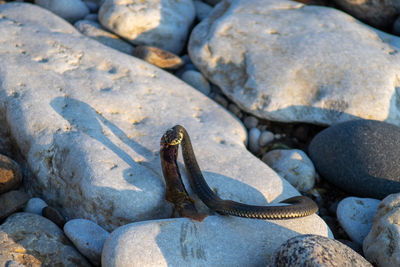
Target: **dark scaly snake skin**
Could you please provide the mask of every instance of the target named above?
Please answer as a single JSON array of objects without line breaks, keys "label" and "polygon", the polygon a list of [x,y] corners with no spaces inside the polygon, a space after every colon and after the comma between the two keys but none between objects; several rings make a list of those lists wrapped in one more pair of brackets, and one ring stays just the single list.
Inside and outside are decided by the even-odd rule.
[{"label": "dark scaly snake skin", "polygon": [[189,136],[185,128],[179,125],[176,125],[165,133],[162,138],[163,145],[174,146],[182,145],[182,152],[186,169],[188,173],[190,184],[194,191],[199,197],[210,209],[222,214],[249,218],[262,219],[287,219],[308,216],[314,213],[318,210],[318,207],[314,201],[307,197],[303,196],[297,196],[282,201],[279,203],[286,203],[292,205],[276,206],[263,206],[249,205],[229,200],[223,200],[211,190],[204,178],[196,160]]}]

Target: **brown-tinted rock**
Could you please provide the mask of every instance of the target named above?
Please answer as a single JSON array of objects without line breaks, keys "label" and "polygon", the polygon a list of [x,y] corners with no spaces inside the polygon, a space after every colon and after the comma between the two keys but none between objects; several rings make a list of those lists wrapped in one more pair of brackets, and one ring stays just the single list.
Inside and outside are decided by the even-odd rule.
[{"label": "brown-tinted rock", "polygon": [[74,248],[61,229],[60,229],[53,223],[47,219],[35,214],[27,213],[15,213],[8,218],[0,227],[0,266],[6,266],[12,261],[29,266],[91,266],[83,256]]},{"label": "brown-tinted rock", "polygon": [[21,182],[22,181],[22,177],[19,165],[14,161],[6,156],[0,154],[0,194],[11,190],[16,188]]},{"label": "brown-tinted rock", "polygon": [[0,266],[9,266],[12,264],[16,264],[12,266],[19,264],[25,266],[36,267],[40,267],[42,263],[38,259],[31,255],[27,253],[26,249],[22,246],[14,241],[13,239],[9,237],[7,233],[0,231]]},{"label": "brown-tinted rock", "polygon": [[23,208],[23,207],[29,199],[29,197],[25,192],[21,191],[14,190],[0,195],[0,221],[4,219],[13,213]]},{"label": "brown-tinted rock", "polygon": [[42,216],[50,220],[60,227],[62,230],[66,222],[66,220],[64,216],[62,216],[60,212],[54,208],[49,206],[47,206],[42,209]]},{"label": "brown-tinted rock", "polygon": [[400,14],[400,1],[396,0],[333,0],[339,7],[356,18],[365,22],[373,26],[380,28],[386,28],[391,26],[396,17],[396,16]]},{"label": "brown-tinted rock", "polygon": [[144,46],[137,46],[132,54],[136,57],[144,60],[149,63],[154,65],[160,68],[172,70],[175,70],[181,67],[184,63],[181,58],[174,54],[165,50],[155,47],[142,45]]}]

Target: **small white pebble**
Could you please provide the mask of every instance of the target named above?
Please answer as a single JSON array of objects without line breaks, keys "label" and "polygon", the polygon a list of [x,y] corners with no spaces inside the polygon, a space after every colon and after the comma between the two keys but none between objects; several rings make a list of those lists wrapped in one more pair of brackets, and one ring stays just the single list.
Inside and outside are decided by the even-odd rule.
[{"label": "small white pebble", "polygon": [[249,129],[257,127],[258,123],[258,119],[256,117],[252,116],[247,116],[244,120],[243,122],[246,127],[247,128]]},{"label": "small white pebble", "polygon": [[25,207],[24,211],[30,213],[39,214],[37,215],[42,215],[42,211],[44,207],[48,206],[46,202],[40,198],[31,198]]},{"label": "small white pebble", "polygon": [[259,151],[259,146],[258,141],[260,137],[261,133],[261,132],[259,129],[255,128],[251,128],[249,131],[249,150],[253,153],[255,154],[256,153]]},{"label": "small white pebble", "polygon": [[263,131],[260,136],[259,141],[259,146],[262,147],[266,145],[274,140],[274,134],[272,132],[268,131]]}]

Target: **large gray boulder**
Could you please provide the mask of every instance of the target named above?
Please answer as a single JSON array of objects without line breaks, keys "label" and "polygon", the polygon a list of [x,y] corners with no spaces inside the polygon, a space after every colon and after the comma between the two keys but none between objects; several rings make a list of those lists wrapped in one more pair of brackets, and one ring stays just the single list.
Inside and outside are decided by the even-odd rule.
[{"label": "large gray boulder", "polygon": [[262,118],[285,122],[307,122],[321,124],[330,124],[360,117],[369,119],[384,120],[400,125],[400,67],[399,38],[373,29],[357,21],[349,15],[335,9],[319,6],[307,6],[297,2],[286,0],[225,0],[218,4],[209,16],[193,29],[190,39],[188,49],[192,61],[205,76],[220,87],[231,99],[243,109]]}]

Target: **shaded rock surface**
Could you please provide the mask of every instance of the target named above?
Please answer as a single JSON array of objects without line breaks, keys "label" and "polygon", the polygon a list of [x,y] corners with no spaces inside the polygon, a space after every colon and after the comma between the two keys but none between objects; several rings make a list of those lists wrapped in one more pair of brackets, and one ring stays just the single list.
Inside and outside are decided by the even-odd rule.
[{"label": "shaded rock surface", "polygon": [[[82,255],[80,255],[68,240],[61,230],[54,224],[50,221],[38,215],[30,213],[15,213],[8,218],[0,227],[0,262],[1,262],[3,254],[7,257],[11,256],[11,258],[19,263],[24,264],[23,259],[33,263],[33,266],[91,266]],[[35,265],[39,263],[41,265]]]},{"label": "shaded rock surface", "polygon": [[396,193],[388,196],[381,201],[375,214],[372,229],[364,240],[363,247],[364,255],[369,261],[377,266],[388,267],[400,265],[400,194]]},{"label": "shaded rock surface", "polygon": [[120,51],[128,54],[132,54],[134,50],[134,46],[122,40],[116,35],[105,30],[98,22],[87,20],[78,20],[74,25],[81,33],[96,40],[101,43],[105,45]]},{"label": "shaded rock surface", "polygon": [[104,246],[102,256],[102,267],[133,266],[264,266],[271,261],[274,250],[287,239],[306,232],[326,236],[333,236],[322,220],[317,220],[316,214],[308,217],[286,220],[267,221],[227,216],[209,216],[200,223],[183,218],[149,221],[130,224],[121,227],[111,233]]},{"label": "shaded rock surface", "polygon": [[[243,143],[246,139],[245,129],[229,112],[177,78],[143,61],[108,48],[82,35],[73,27],[60,18],[37,6],[17,3],[0,5],[0,35],[4,39],[0,44],[0,62],[8,62],[0,66],[0,121],[9,127],[16,144],[25,158],[34,175],[27,177],[26,188],[34,195],[41,195],[48,204],[70,219],[81,218],[92,220],[108,231],[130,222],[168,217],[171,213],[171,205],[164,200],[165,188],[159,159],[159,140],[167,129],[179,123],[189,131],[197,158],[209,185],[223,198],[256,205],[264,205],[271,202],[278,202],[299,193],[267,166],[247,151]],[[189,193],[193,195],[187,183],[186,173],[181,171]],[[195,201],[199,209],[207,210],[200,201]],[[182,160],[180,156],[179,163],[183,171]]]},{"label": "shaded rock surface", "polygon": [[29,198],[29,197],[25,192],[17,190],[14,190],[0,195],[0,221],[6,218],[13,213],[23,208],[26,203],[28,202]]},{"label": "shaded rock surface", "polygon": [[390,194],[400,192],[400,159],[399,155],[400,147],[400,127],[388,123],[370,120],[355,120],[334,125],[322,131],[314,137],[309,147],[310,156],[317,170],[325,179],[355,196],[369,197],[381,199]]},{"label": "shaded rock surface", "polygon": [[115,0],[106,0],[99,10],[99,20],[103,26],[136,45],[149,45],[158,47],[169,51],[178,54],[182,51],[188,36],[189,28],[195,17],[195,9],[192,0],[169,1],[159,0],[149,0],[144,2],[133,0],[127,0],[123,1]]},{"label": "shaded rock surface", "polygon": [[390,28],[392,24],[395,19],[400,13],[400,2],[397,0],[334,0],[332,1],[348,13],[352,15],[356,18],[361,20],[373,26],[380,28]]},{"label": "shaded rock surface", "polygon": [[192,61],[211,82],[219,86],[227,96],[244,110],[261,118],[284,122],[306,122],[320,124],[331,124],[360,117],[368,119],[384,120],[400,125],[399,84],[400,67],[399,38],[373,29],[355,20],[351,16],[332,8],[317,6],[307,6],[300,3],[286,0],[256,0],[252,1],[240,0],[230,0],[222,2],[213,9],[210,15],[195,27],[191,34],[188,49]]},{"label": "shaded rock surface", "polygon": [[340,242],[323,236],[311,235],[301,235],[290,239],[281,245],[276,251],[274,257],[274,263],[272,266],[280,267],[295,266],[303,266],[346,267],[363,267],[372,266],[367,260],[350,248]]}]

